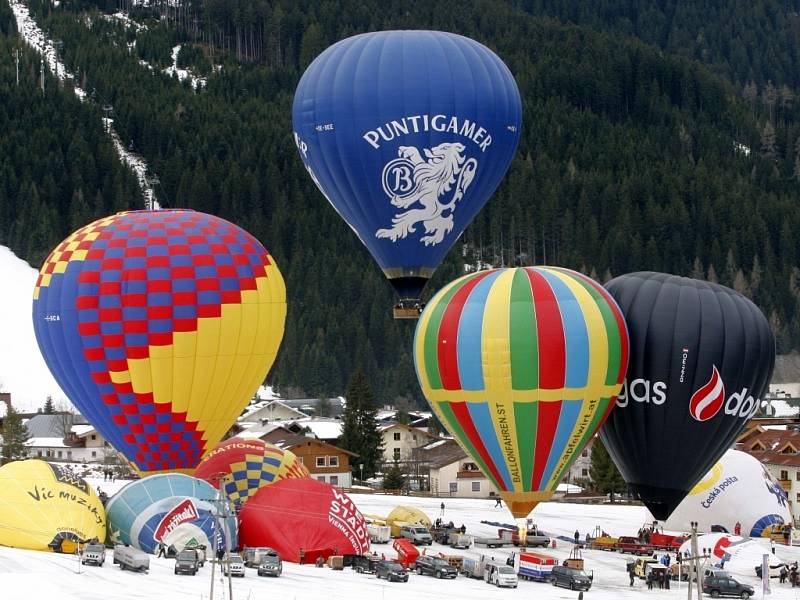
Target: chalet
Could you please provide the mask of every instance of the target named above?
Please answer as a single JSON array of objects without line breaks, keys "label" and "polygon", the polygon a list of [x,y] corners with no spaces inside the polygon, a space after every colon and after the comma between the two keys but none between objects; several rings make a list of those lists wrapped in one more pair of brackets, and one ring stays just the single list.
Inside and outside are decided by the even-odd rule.
[{"label": "chalet", "polygon": [[758,459],[771,474],[776,478],[787,493],[792,514],[796,514],[795,506],[800,506],[800,432],[794,429],[769,429],[762,425],[752,425],[739,436],[736,448],[745,452]]},{"label": "chalet", "polygon": [[440,438],[429,433],[425,430],[400,423],[389,423],[379,427],[383,442],[383,461],[388,462],[406,462],[412,460],[414,456],[413,450],[426,445]]},{"label": "chalet", "polygon": [[243,414],[240,420],[251,422],[260,422],[283,421],[293,420],[307,418],[309,415],[298,409],[292,407],[279,400],[272,400],[270,401],[262,401],[250,407],[250,410]]},{"label": "chalet", "polygon": [[26,443],[29,458],[42,458],[54,461],[79,462],[105,462],[107,456],[116,454],[110,445],[95,428],[80,415],[64,414],[36,414],[25,422],[30,438]]}]

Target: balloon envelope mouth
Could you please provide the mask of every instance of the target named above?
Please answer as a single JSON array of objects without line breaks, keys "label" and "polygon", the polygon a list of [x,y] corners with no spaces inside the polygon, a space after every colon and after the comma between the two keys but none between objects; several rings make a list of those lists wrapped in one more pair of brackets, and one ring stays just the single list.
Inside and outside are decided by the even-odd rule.
[{"label": "balloon envelope mouth", "polygon": [[638,484],[630,484],[631,490],[645,505],[657,520],[664,521],[670,516],[688,493],[688,490],[684,490],[646,485]]},{"label": "balloon envelope mouth", "polygon": [[421,296],[422,292],[428,281],[426,277],[407,276],[392,278],[389,280],[401,302],[403,303],[412,302],[418,303]]}]

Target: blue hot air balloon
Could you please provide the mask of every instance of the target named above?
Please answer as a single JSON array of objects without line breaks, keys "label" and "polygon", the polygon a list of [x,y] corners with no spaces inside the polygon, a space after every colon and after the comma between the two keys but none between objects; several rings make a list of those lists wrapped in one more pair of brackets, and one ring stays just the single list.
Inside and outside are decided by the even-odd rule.
[{"label": "blue hot air balloon", "polygon": [[521,126],[521,102],[517,85],[509,69],[495,53],[474,40],[454,34],[434,31],[386,31],[357,35],[334,44],[317,57],[303,74],[295,94],[293,113],[294,138],[303,161],[315,183],[372,254],[402,300],[418,299],[424,286],[455,241],[499,185],[515,153]]}]

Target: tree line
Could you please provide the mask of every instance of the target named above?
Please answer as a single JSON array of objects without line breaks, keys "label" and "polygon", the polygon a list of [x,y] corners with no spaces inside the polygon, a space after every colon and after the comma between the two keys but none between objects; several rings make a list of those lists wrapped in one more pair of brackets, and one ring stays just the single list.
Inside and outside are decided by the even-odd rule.
[{"label": "tree line", "polygon": [[[63,58],[102,102],[113,105],[115,127],[160,177],[159,200],[164,206],[189,207],[218,215],[246,227],[271,250],[287,282],[289,305],[285,339],[269,380],[280,389],[315,396],[344,393],[351,375],[360,367],[372,384],[378,404],[403,399],[421,401],[410,352],[413,324],[391,320],[391,290],[365,250],[312,184],[296,154],[291,133],[291,100],[303,68],[329,43],[361,31],[395,28],[435,28],[471,36],[498,52],[516,76],[524,102],[523,133],[517,155],[503,183],[453,249],[427,290],[429,294],[474,265],[556,264],[580,270],[602,281],[634,270],[658,270],[718,281],[751,296],[771,320],[781,353],[800,349],[800,259],[794,233],[800,224],[797,192],[800,175],[800,119],[790,80],[765,70],[742,80],[661,44],[649,45],[607,25],[576,26],[537,16],[532,3],[474,1],[456,12],[443,4],[370,0],[362,2],[189,2],[176,9],[165,2],[139,8],[116,2],[69,2],[56,9],[43,0],[29,2],[40,24],[64,42]],[[0,61],[0,124],[12,123],[14,146],[0,142],[0,240],[35,265],[76,225],[141,201],[134,179],[116,162],[102,131],[97,107],[80,104],[48,78],[45,98],[36,93],[36,59],[27,52],[25,85],[14,86],[12,66]],[[144,59],[156,67],[170,64],[171,46],[182,42],[181,65],[214,74],[200,91],[138,64]],[[138,32],[99,13],[125,7],[148,27]],[[0,49],[7,57],[16,40],[6,24]],[[22,198],[36,198],[35,210],[24,208]]]}]

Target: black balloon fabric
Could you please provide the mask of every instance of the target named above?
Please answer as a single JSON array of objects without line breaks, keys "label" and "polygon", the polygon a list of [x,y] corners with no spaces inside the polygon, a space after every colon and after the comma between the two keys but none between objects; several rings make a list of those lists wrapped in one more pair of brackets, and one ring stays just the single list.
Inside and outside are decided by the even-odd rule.
[{"label": "black balloon fabric", "polygon": [[600,432],[601,439],[631,489],[646,505],[657,519],[665,520],[686,495],[735,441],[747,421],[756,411],[770,380],[775,360],[774,337],[762,312],[746,297],[722,285],[655,272],[638,272],[617,277],[605,285],[625,315],[630,337],[630,356],[626,382],[614,408]]}]

